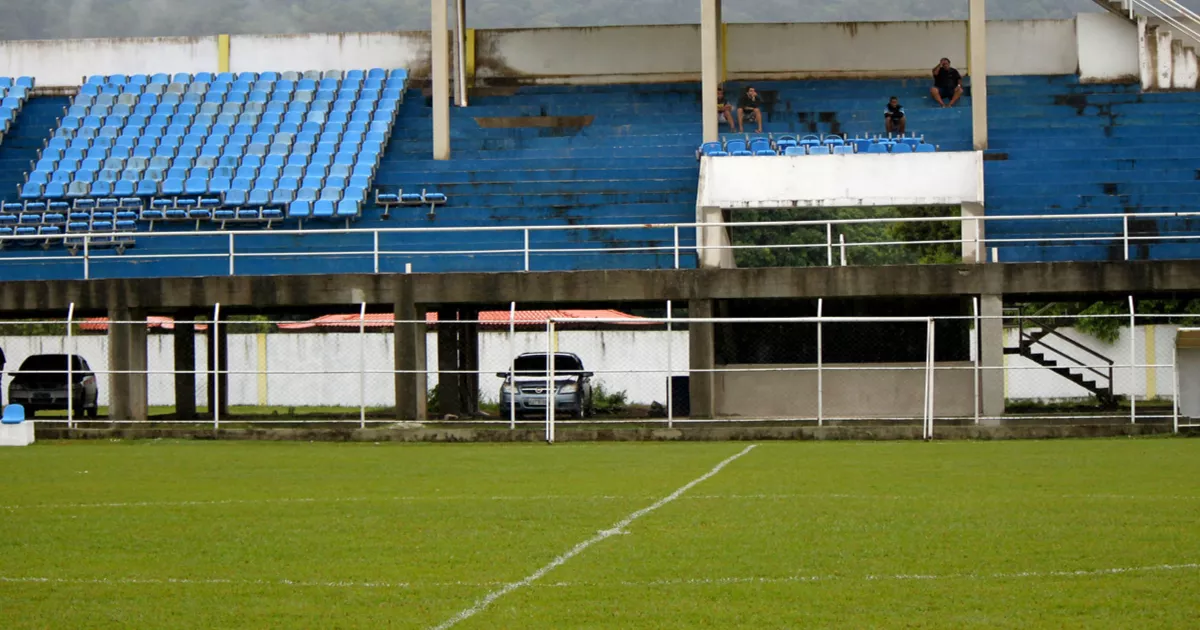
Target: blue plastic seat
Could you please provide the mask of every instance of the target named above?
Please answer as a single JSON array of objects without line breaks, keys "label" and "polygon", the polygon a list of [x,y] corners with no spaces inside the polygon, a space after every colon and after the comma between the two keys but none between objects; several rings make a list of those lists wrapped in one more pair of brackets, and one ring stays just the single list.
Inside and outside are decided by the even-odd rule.
[{"label": "blue plastic seat", "polygon": [[913,146],[906,143],[900,142],[902,143],[897,143],[892,146],[892,153],[914,153]]},{"label": "blue plastic seat", "polygon": [[888,150],[889,146],[888,144],[880,143],[872,143],[869,144],[866,152],[869,154],[885,154],[889,152]]},{"label": "blue plastic seat", "polygon": [[322,199],[315,202],[312,207],[313,217],[318,218],[334,218],[336,211],[335,201],[333,200]]},{"label": "blue plastic seat", "polygon": [[797,145],[795,146],[790,146],[785,148],[784,153],[785,156],[802,156],[807,155],[807,147],[803,145]]},{"label": "blue plastic seat", "polygon": [[915,146],[915,153],[932,153],[936,152],[936,147],[931,144],[922,143]]},{"label": "blue plastic seat", "polygon": [[831,153],[830,145],[826,144],[815,146],[809,146],[809,155],[830,155]]}]

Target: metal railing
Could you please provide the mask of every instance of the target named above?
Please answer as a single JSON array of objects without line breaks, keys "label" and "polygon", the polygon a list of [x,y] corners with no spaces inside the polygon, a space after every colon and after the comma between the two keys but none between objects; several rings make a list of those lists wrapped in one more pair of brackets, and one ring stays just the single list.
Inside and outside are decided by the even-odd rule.
[{"label": "metal railing", "polygon": [[[1158,0],[1162,5],[1179,12],[1179,15],[1174,15],[1160,8],[1149,0],[1128,0],[1129,19],[1135,19],[1138,14],[1138,9],[1144,9],[1145,13],[1158,18],[1192,37],[1195,41],[1200,41],[1200,33],[1196,27],[1200,27],[1200,15],[1184,6],[1176,0]],[[1189,26],[1183,22],[1190,21],[1195,27]]]},{"label": "metal railing", "polygon": [[[534,259],[539,256],[590,254],[670,254],[675,268],[682,268],[684,256],[701,256],[707,252],[780,249],[825,251],[828,266],[848,265],[848,252],[857,248],[926,246],[933,245],[974,246],[974,262],[989,262],[986,250],[992,250],[991,262],[997,262],[998,247],[1023,245],[1060,246],[1121,242],[1125,260],[1131,260],[1133,246],[1161,242],[1200,241],[1200,234],[1176,234],[1156,231],[1145,235],[1131,233],[1131,221],[1200,217],[1200,212],[1166,212],[1135,214],[1113,213],[967,217],[961,216],[710,223],[679,223],[403,228],[343,228],[312,230],[249,230],[174,232],[123,232],[86,235],[78,234],[5,236],[0,241],[5,251],[0,257],[0,265],[70,261],[78,262],[81,279],[92,279],[91,266],[95,260],[156,261],[177,259],[224,262],[225,275],[237,275],[240,263],[262,258],[302,257],[324,259],[370,258],[369,264],[342,273],[381,273],[385,258],[444,256],[519,256],[522,262],[507,271],[535,271]],[[945,222],[974,228],[968,238],[851,242],[844,233],[835,238],[839,227],[862,225],[886,225]],[[567,234],[596,230],[670,231],[670,242],[660,245],[598,246],[564,247],[560,244],[536,245],[532,236],[553,233]],[[512,235],[514,244],[519,236],[521,245],[432,250],[390,248],[381,244],[381,236],[412,234]],[[817,243],[721,244],[705,242],[705,230],[752,228],[803,228],[823,228],[825,240]],[[1109,232],[1092,228],[1088,235],[1009,237],[986,237],[985,226],[1011,222],[1111,221],[1115,227]],[[323,237],[351,234],[371,239],[370,247],[351,245],[332,251],[257,251],[249,241],[276,236],[293,236],[318,242]],[[222,251],[180,252],[177,244],[173,253],[137,253],[136,246],[119,253],[92,243],[92,239],[109,244],[113,241],[220,240]],[[42,248],[65,247],[63,254],[19,255],[41,244]],[[698,243],[685,245],[681,235],[695,231]]]}]

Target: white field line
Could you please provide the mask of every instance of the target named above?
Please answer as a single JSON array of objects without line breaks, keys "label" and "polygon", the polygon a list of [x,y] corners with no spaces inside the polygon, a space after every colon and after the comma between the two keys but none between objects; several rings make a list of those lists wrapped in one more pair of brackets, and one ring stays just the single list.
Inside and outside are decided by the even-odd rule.
[{"label": "white field line", "polygon": [[[966,573],[926,575],[916,574],[849,576],[845,575],[762,577],[688,578],[640,581],[598,582],[565,582],[543,583],[546,588],[592,587],[608,587],[615,586],[637,588],[673,586],[718,586],[744,584],[786,584],[791,583],[895,581],[1010,580],[1048,578],[1073,578],[1115,576],[1144,573],[1200,571],[1200,563],[1190,563],[1062,571],[1034,571],[999,573]],[[0,584],[94,585],[107,586],[138,585],[246,585],[367,590],[404,590],[453,587],[478,588],[503,586],[503,583],[445,582],[387,582],[325,581],[200,578],[82,578],[8,577],[0,576]]]},{"label": "white field line", "polygon": [[751,452],[758,445],[750,445],[738,453],[720,462],[705,474],[689,482],[672,493],[645,508],[632,513],[609,528],[578,544],[546,565],[519,581],[510,583],[497,590],[490,592],[472,606],[462,611],[435,627],[435,630],[445,630],[481,612],[498,599],[518,589],[530,585],[593,545],[615,535],[624,534],[626,528],[639,518],[656,510],[674,501],[695,486],[713,477],[729,464]]},{"label": "white field line", "polygon": [[[242,505],[398,502],[437,502],[460,501],[501,502],[578,501],[636,501],[653,499],[647,496],[611,495],[503,495],[491,496],[469,495],[424,495],[420,496],[331,497],[229,499],[178,501],[156,501],[34,504],[0,505],[0,511],[38,510],[111,509],[150,507],[194,507]],[[878,501],[928,501],[947,500],[945,496],[925,495],[888,495],[825,493],[783,494],[721,494],[684,496],[680,500],[780,500],[803,499],[821,500],[838,499]],[[1057,495],[1051,498],[1091,500],[1146,501],[1200,501],[1200,496],[1176,495],[1132,495],[1086,494],[1082,495]],[[971,497],[971,499],[985,499],[988,497]]]}]

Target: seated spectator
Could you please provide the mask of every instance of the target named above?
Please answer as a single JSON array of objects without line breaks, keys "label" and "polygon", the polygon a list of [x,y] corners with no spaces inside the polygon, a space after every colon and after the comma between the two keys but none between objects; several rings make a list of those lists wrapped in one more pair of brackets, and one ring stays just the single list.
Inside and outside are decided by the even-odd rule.
[{"label": "seated spectator", "polygon": [[737,127],[733,118],[733,106],[727,102],[723,87],[718,87],[717,92],[717,99],[718,113],[719,117],[724,119],[729,125],[731,132],[736,131]]},{"label": "seated spectator", "polygon": [[906,133],[906,119],[904,109],[900,104],[897,97],[891,96],[885,110],[885,126],[887,134],[895,134],[902,135]]},{"label": "seated spectator", "polygon": [[757,124],[757,133],[762,133],[763,129],[762,124],[761,99],[754,87],[748,87],[744,95],[739,99],[738,106],[738,114],[739,132],[745,131],[743,127],[745,120],[749,118]]},{"label": "seated spectator", "polygon": [[942,58],[939,63],[933,70],[934,85],[931,89],[931,93],[935,101],[943,108],[954,106],[962,96],[963,92],[961,74],[954,68],[950,66],[950,59]]}]

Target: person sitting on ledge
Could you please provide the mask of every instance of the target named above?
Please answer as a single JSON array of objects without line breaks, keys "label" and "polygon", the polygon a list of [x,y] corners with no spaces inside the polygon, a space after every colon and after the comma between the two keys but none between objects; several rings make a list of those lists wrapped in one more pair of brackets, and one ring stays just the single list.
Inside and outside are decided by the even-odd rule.
[{"label": "person sitting on ledge", "polygon": [[949,58],[942,58],[939,63],[933,70],[934,85],[931,89],[931,93],[935,101],[943,108],[952,107],[957,103],[963,94],[961,73],[951,66]]},{"label": "person sitting on ledge", "polygon": [[885,110],[885,128],[888,135],[893,134],[904,135],[906,131],[906,119],[904,109],[896,96],[891,96]]}]

